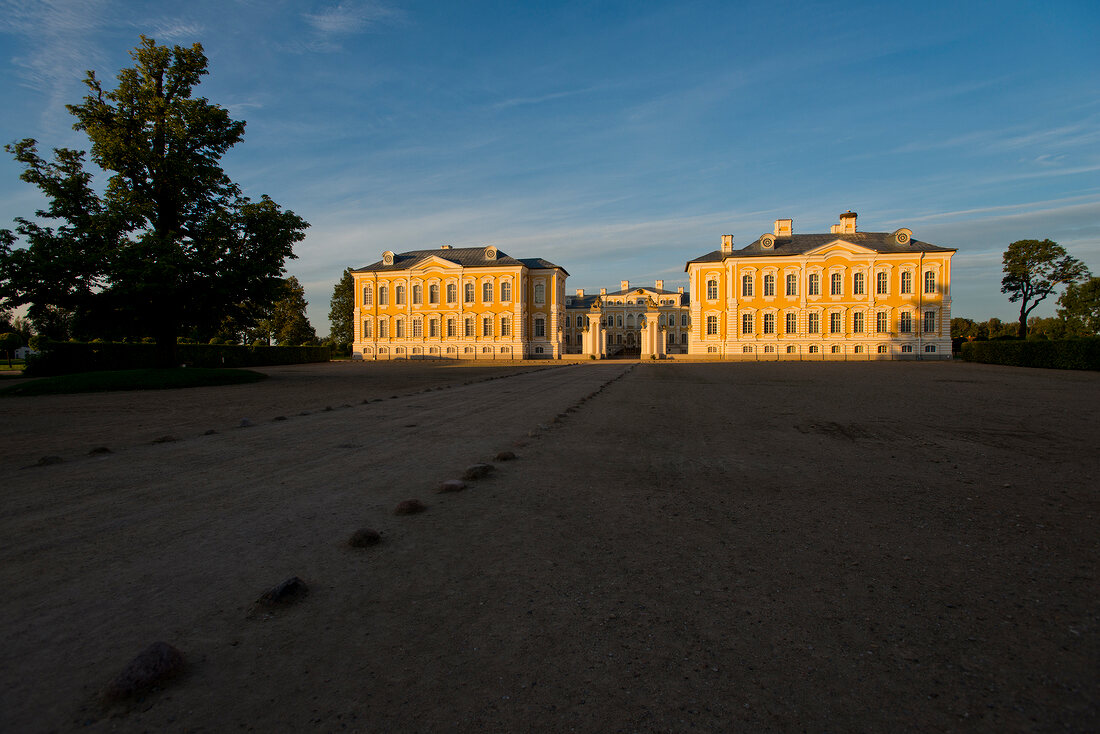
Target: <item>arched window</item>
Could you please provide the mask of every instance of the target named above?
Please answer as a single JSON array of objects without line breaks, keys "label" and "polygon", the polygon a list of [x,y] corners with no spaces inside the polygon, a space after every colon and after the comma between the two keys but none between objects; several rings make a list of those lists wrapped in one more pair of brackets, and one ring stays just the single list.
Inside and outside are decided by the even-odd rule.
[{"label": "arched window", "polygon": [[812,296],[816,296],[820,295],[820,275],[816,273],[811,273],[808,278],[808,295]]},{"label": "arched window", "polygon": [[623,327],[623,318],[622,314],[618,314],[618,327]]},{"label": "arched window", "polygon": [[473,303],[474,301],[475,290],[473,282],[468,282],[464,284],[464,302],[469,303]]},{"label": "arched window", "polygon": [[372,305],[373,297],[372,286],[369,284],[363,286],[362,293],[362,303],[364,306],[368,306]]},{"label": "arched window", "polygon": [[753,331],[753,315],[749,313],[742,314],[741,334],[751,334]]},{"label": "arched window", "polygon": [[379,301],[379,305],[384,306],[388,306],[388,287],[385,285],[380,285],[378,291]]},{"label": "arched window", "polygon": [[797,315],[791,311],[785,314],[785,333],[789,334],[793,334],[797,332]]},{"label": "arched window", "polygon": [[422,286],[418,284],[414,284],[412,288],[412,304],[422,304]]},{"label": "arched window", "polygon": [[741,297],[753,297],[753,279],[751,274],[744,274],[742,280]]},{"label": "arched window", "polygon": [[842,273],[832,273],[830,281],[830,295],[842,295]]},{"label": "arched window", "polygon": [[545,319],[541,316],[534,319],[534,337],[545,337],[546,335]]},{"label": "arched window", "polygon": [[429,286],[429,304],[439,304],[439,288],[438,284],[433,284]]},{"label": "arched window", "polygon": [[856,295],[865,295],[865,276],[863,272],[856,272],[853,276],[853,293]]},{"label": "arched window", "polygon": [[771,274],[764,275],[763,284],[764,296],[775,296],[775,276]]},{"label": "arched window", "polygon": [[453,283],[449,283],[446,288],[447,302],[450,303],[455,303],[457,300],[457,286]]},{"label": "arched window", "polygon": [[706,296],[708,300],[717,300],[718,296],[718,284],[717,279],[713,278],[708,279],[706,288],[707,296]]},{"label": "arched window", "polygon": [[395,287],[395,305],[404,305],[405,301],[405,288],[402,284]]},{"label": "arched window", "polygon": [[876,274],[876,294],[880,295],[887,294],[888,290],[888,276],[886,272],[882,271]]},{"label": "arched window", "polygon": [[[568,314],[565,317],[565,321],[564,325],[566,329],[571,327],[571,318]],[[578,315],[578,327],[580,324],[580,318]]]},{"label": "arched window", "polygon": [[927,271],[924,275],[924,294],[936,294],[936,276],[934,271]]},{"label": "arched window", "polygon": [[541,305],[545,303],[545,286],[540,283],[534,286],[533,293],[533,297],[535,305]]},{"label": "arched window", "polygon": [[500,286],[500,300],[503,302],[510,302],[512,299],[512,287],[510,281],[503,281]]},{"label": "arched window", "polygon": [[706,317],[706,335],[716,335],[718,330],[717,329],[717,317],[714,315],[710,315]]},{"label": "arched window", "polygon": [[482,302],[487,303],[492,302],[493,298],[493,286],[491,282],[487,281],[482,283]]},{"label": "arched window", "polygon": [[820,333],[821,329],[820,324],[820,314],[816,313],[809,313],[807,320],[807,329],[808,333],[815,334]]},{"label": "arched window", "polygon": [[786,276],[786,296],[797,296],[797,275],[792,273]]},{"label": "arched window", "polygon": [[763,334],[776,334],[776,318],[774,313],[765,313],[763,320]]},{"label": "arched window", "polygon": [[903,271],[901,274],[901,279],[900,290],[901,294],[912,294],[912,272],[908,271]]}]

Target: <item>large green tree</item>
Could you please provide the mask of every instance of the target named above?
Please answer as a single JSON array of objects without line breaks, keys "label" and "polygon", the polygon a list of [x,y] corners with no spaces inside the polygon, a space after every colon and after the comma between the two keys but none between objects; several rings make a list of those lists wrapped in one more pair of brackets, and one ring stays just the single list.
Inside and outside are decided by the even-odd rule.
[{"label": "large green tree", "polygon": [[1003,255],[1003,273],[1001,292],[1009,294],[1010,303],[1020,302],[1018,338],[1027,337],[1027,320],[1032,311],[1061,285],[1073,283],[1088,277],[1089,271],[1083,263],[1069,255],[1059,244],[1048,239],[1041,240],[1022,240],[1011,243]]},{"label": "large green tree", "polygon": [[1072,334],[1079,336],[1093,336],[1100,335],[1100,278],[1092,277],[1083,283],[1071,283],[1066,288],[1058,302],[1061,307],[1057,315],[1066,323],[1067,330]]},{"label": "large green tree", "polygon": [[223,319],[240,315],[241,304],[270,303],[278,296],[286,259],[295,257],[292,246],[303,239],[308,223],[265,196],[257,202],[246,198],[220,167],[221,157],[243,138],[245,123],[232,120],[225,109],[191,93],[208,70],[201,45],[164,47],[143,36],[131,54],[135,65],[119,72],[115,89],[105,89],[93,71],[84,79],[90,93],[80,104],[67,107],[77,120],[74,126],[90,138],[92,161],[109,174],[102,195],[96,192],[81,151],[55,149],[52,163],[39,156],[36,142],[30,138],[6,147],[25,168],[22,179],[39,187],[51,203],[36,216],[61,223],[54,228],[18,218],[16,231],[26,242],[20,249],[10,231],[0,236],[0,293],[13,305],[30,304],[30,318],[53,310],[74,315],[74,328],[112,328],[126,336],[154,336],[164,364],[174,364],[175,338],[187,329],[214,332]]},{"label": "large green tree", "polygon": [[354,279],[350,268],[346,268],[339,281],[335,284],[330,302],[329,318],[330,322],[330,339],[340,350],[344,350],[353,342],[353,327],[355,298],[354,287]]},{"label": "large green tree", "polygon": [[249,332],[253,340],[260,340],[284,346],[292,346],[315,343],[317,339],[315,330],[310,323],[306,314],[308,303],[305,298],[304,288],[295,277],[291,276],[282,281],[278,293],[278,297],[273,301],[264,317],[258,321],[256,328]]}]

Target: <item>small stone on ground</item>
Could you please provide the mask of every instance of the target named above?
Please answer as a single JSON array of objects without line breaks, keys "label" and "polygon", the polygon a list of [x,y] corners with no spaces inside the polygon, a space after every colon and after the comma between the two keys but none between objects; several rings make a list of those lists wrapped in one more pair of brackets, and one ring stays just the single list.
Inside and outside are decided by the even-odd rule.
[{"label": "small stone on ground", "polygon": [[441,482],[437,490],[442,493],[451,492],[456,492],[461,491],[467,488],[467,486],[465,482],[459,479],[448,479]]},{"label": "small stone on ground", "polygon": [[481,463],[470,466],[466,469],[462,478],[465,480],[476,480],[484,477],[491,473],[496,468],[491,464],[485,463]]},{"label": "small stone on ground", "polygon": [[496,461],[510,461],[516,459],[515,453],[511,451],[506,450],[498,453],[495,458]]},{"label": "small stone on ground", "polygon": [[104,692],[104,699],[109,702],[115,702],[142,695],[164,682],[182,673],[185,668],[185,660],[179,650],[165,642],[159,641],[150,645],[129,663],[115,678]]},{"label": "small stone on ground", "polygon": [[419,499],[408,499],[398,503],[394,510],[394,514],[399,515],[404,515],[420,513],[428,508]]},{"label": "small stone on ground", "polygon": [[300,577],[294,576],[280,583],[263,594],[257,601],[258,605],[271,607],[291,604],[307,596],[309,592],[308,586]]},{"label": "small stone on ground", "polygon": [[359,548],[372,546],[378,544],[381,540],[381,536],[376,530],[369,528],[361,528],[353,533],[348,542],[348,546]]}]

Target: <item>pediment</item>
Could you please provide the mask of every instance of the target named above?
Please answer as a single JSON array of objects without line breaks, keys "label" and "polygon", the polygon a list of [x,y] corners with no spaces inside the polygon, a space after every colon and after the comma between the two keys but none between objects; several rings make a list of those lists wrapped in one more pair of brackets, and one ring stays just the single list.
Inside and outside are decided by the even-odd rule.
[{"label": "pediment", "polygon": [[435,255],[429,255],[409,268],[410,271],[421,271],[435,268],[450,269],[458,269],[461,267],[459,264]]},{"label": "pediment", "polygon": [[855,255],[860,256],[876,253],[873,249],[838,238],[803,253],[808,256],[820,256],[824,257],[837,255],[846,256],[850,256]]}]

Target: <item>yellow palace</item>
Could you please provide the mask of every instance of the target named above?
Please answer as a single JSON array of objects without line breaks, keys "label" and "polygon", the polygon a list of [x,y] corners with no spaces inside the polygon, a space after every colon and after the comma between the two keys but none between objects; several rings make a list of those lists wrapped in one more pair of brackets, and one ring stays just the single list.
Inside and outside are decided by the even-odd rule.
[{"label": "yellow palace", "polygon": [[849,211],[826,233],[795,234],[792,219],[776,219],[773,228],[742,249],[733,249],[733,235],[722,235],[721,248],[686,262],[689,288],[666,291],[661,280],[653,287],[632,287],[624,280],[613,294],[602,288],[599,296],[565,296],[566,269],[540,258],[516,259],[492,247],[385,252],[380,262],[353,271],[356,287],[354,359],[600,359],[618,356],[742,360],[811,360],[950,359],[950,264],[956,250],[916,240],[907,227],[888,232],[860,232],[856,214]]}]

